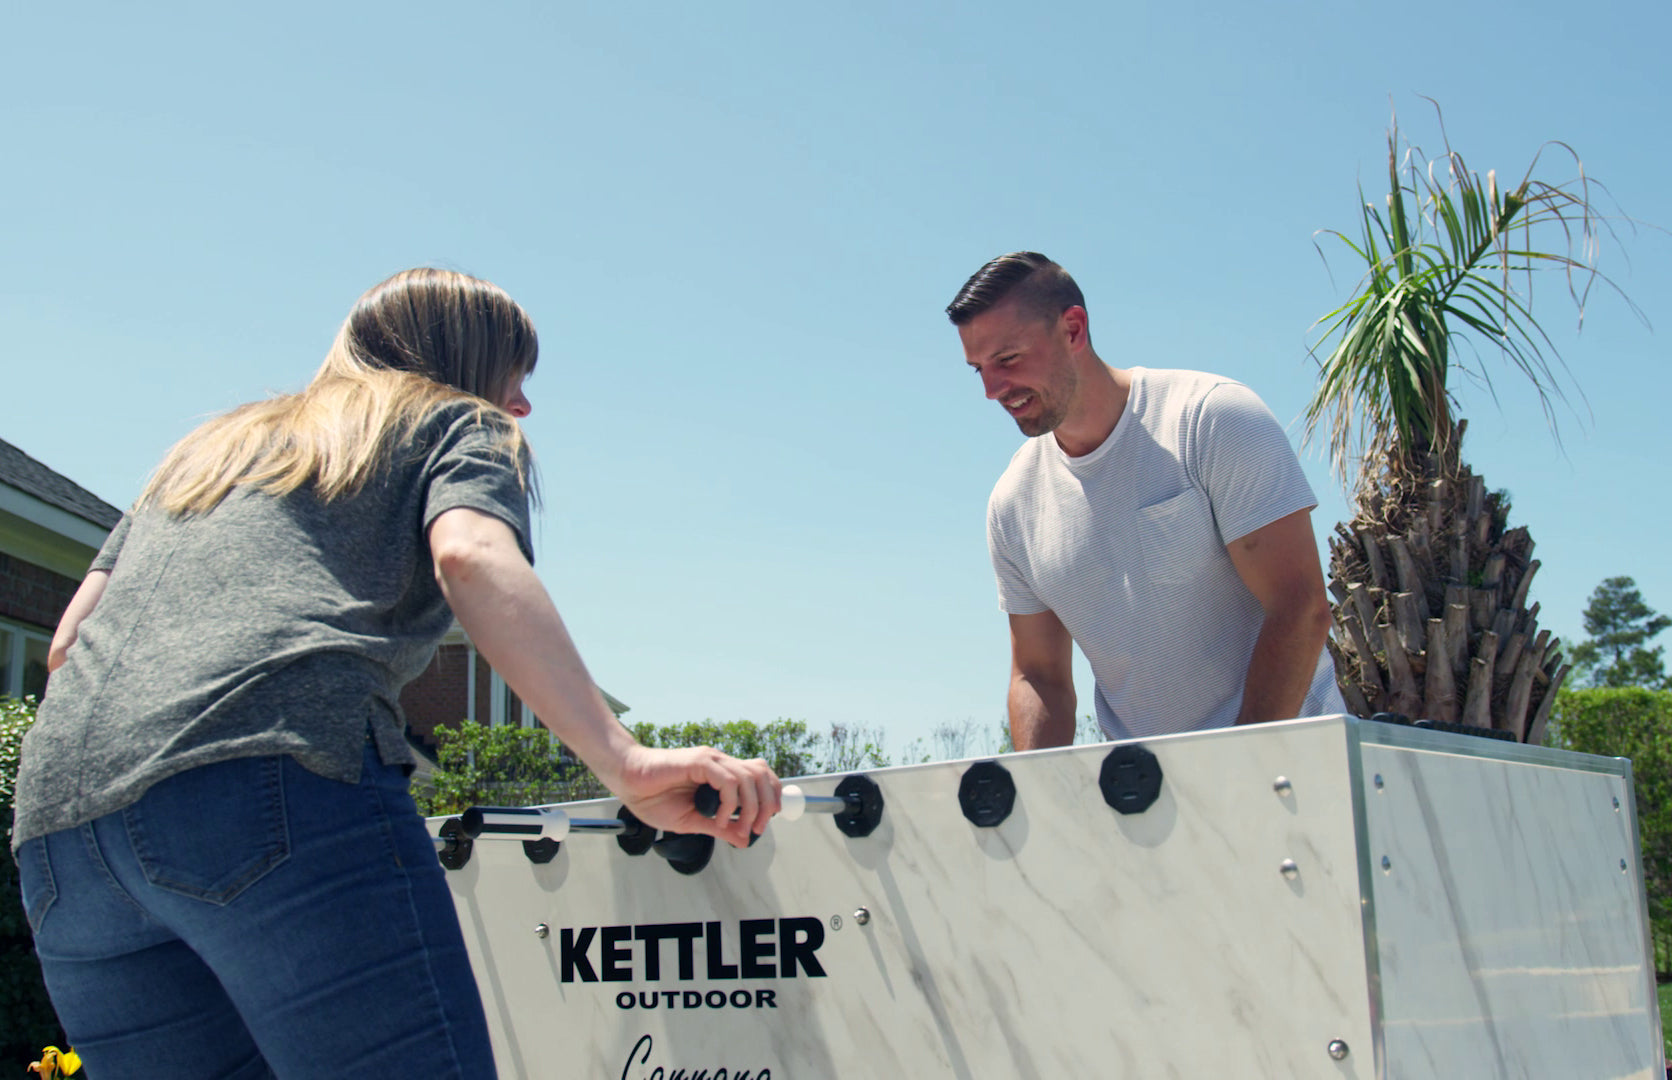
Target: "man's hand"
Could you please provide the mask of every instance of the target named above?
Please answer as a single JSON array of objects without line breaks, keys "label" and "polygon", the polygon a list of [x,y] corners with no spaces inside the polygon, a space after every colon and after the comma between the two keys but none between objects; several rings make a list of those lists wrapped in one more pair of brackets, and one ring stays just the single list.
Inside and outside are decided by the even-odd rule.
[{"label": "man's hand", "polygon": [[1046,611],[1035,614],[1009,616],[1012,650],[1012,671],[1007,702],[1013,743],[1018,751],[1070,745],[1074,739],[1076,698],[1072,678],[1072,637],[1054,613]]},{"label": "man's hand", "polygon": [[1249,664],[1237,725],[1296,717],[1304,704],[1332,621],[1308,510],[1294,512],[1232,542],[1226,549],[1242,580],[1261,605],[1265,617]]}]

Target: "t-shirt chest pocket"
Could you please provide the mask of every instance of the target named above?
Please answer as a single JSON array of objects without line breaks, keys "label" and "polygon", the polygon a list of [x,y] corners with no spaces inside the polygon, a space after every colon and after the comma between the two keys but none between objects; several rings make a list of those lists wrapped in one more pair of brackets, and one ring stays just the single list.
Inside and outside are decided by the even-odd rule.
[{"label": "t-shirt chest pocket", "polygon": [[1140,554],[1143,577],[1158,584],[1183,584],[1198,576],[1222,546],[1207,495],[1193,486],[1187,486],[1182,492],[1168,499],[1142,507],[1137,511],[1136,538]]}]

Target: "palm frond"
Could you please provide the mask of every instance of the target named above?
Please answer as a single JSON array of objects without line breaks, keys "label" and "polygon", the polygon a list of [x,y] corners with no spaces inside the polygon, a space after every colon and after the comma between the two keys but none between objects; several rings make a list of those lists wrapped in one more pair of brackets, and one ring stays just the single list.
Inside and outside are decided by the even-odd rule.
[{"label": "palm frond", "polygon": [[[1532,283],[1538,271],[1560,271],[1581,320],[1590,291],[1598,282],[1621,292],[1597,267],[1600,236],[1612,226],[1592,200],[1595,183],[1567,144],[1552,143],[1541,149],[1513,190],[1500,188],[1496,172],[1474,173],[1446,138],[1444,153],[1430,161],[1419,147],[1401,141],[1396,119],[1388,133],[1388,193],[1380,207],[1360,196],[1360,237],[1356,241],[1339,232],[1329,232],[1365,269],[1352,296],[1313,324],[1318,336],[1311,352],[1320,365],[1317,389],[1304,414],[1307,443],[1327,428],[1330,464],[1345,482],[1353,463],[1368,454],[1393,455],[1408,465],[1450,448],[1456,402],[1451,389],[1452,345],[1460,334],[1476,339],[1532,384],[1555,433],[1554,402],[1565,402],[1573,379],[1552,340],[1532,313]],[[1566,152],[1577,168],[1577,179],[1553,183],[1533,175],[1552,146]],[[1468,373],[1492,385],[1485,363]]]}]

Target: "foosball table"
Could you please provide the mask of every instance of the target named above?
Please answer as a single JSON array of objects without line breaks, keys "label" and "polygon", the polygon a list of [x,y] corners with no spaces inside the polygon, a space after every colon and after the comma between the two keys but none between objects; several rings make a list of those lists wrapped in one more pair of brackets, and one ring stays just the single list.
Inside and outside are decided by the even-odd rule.
[{"label": "foosball table", "polygon": [[786,788],[786,812],[747,850],[648,829],[610,800],[541,808],[480,808],[431,823],[482,993],[501,1075],[622,1080],[833,1080],[837,1078],[1458,1078],[1662,1079],[1665,1071],[1629,762],[1340,716],[797,780]]}]

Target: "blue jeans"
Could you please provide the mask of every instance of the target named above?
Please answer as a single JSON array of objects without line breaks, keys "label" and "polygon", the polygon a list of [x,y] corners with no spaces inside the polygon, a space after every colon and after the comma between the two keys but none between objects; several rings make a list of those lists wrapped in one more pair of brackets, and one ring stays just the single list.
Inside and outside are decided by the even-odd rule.
[{"label": "blue jeans", "polygon": [[116,1078],[492,1077],[494,1070],[484,1014],[443,874],[400,767],[383,765],[368,742],[361,781],[355,786],[315,776],[286,756],[239,759],[190,770],[161,781],[125,810],[25,843],[18,852],[23,899],[50,994],[66,1032],[93,1077]]}]

